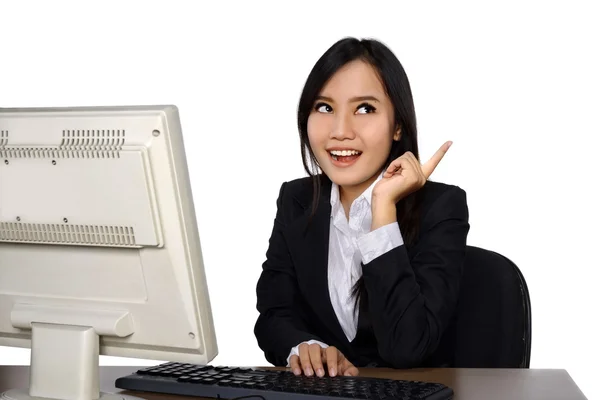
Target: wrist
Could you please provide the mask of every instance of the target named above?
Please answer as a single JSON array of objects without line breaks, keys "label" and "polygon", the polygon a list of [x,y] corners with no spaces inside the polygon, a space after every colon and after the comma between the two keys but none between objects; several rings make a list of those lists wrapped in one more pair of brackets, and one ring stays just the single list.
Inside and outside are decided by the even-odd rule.
[{"label": "wrist", "polygon": [[371,209],[372,207],[372,217],[371,232],[381,227],[392,223],[397,222],[396,208],[396,204],[392,201],[387,200],[383,199],[373,199]]}]

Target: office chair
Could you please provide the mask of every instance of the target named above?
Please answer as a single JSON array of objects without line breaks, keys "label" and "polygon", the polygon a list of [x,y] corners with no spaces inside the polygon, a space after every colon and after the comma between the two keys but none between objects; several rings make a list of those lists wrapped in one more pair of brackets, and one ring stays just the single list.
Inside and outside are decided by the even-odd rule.
[{"label": "office chair", "polygon": [[456,313],[440,344],[439,351],[446,353],[446,357],[453,360],[450,366],[458,368],[529,368],[531,348],[531,309],[528,288],[520,270],[511,260],[495,252],[472,246],[468,246]]}]

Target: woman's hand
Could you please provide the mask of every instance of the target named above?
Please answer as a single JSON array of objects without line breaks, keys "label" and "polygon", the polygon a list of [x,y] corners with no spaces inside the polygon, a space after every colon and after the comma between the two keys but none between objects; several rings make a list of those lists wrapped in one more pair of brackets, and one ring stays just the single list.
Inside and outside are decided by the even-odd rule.
[{"label": "woman's hand", "polygon": [[309,345],[304,343],[299,345],[298,349],[299,355],[292,355],[290,359],[290,367],[295,375],[300,375],[303,373],[307,376],[312,376],[316,373],[317,376],[324,377],[326,368],[330,376],[342,375],[347,376],[358,376],[358,370],[338,349],[333,346],[323,348],[317,343]]},{"label": "woman's hand", "polygon": [[373,190],[373,197],[379,200],[386,200],[394,204],[411,193],[421,188],[430,176],[450,147],[453,142],[446,142],[431,158],[428,162],[422,165],[411,152],[407,152],[392,162],[384,173],[382,178],[376,185]]},{"label": "woman's hand", "polygon": [[452,142],[446,142],[431,158],[428,162],[421,165],[412,152],[407,152],[392,162],[384,173],[382,179],[375,185],[372,195],[372,211],[373,217],[371,231],[380,227],[396,221],[396,203],[411,193],[416,191],[422,188],[452,144]]}]

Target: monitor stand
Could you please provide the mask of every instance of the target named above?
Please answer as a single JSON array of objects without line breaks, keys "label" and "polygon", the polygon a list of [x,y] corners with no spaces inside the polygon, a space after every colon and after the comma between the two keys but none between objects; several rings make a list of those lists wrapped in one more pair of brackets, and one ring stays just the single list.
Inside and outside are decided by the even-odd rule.
[{"label": "monitor stand", "polygon": [[46,400],[50,399],[67,400],[142,400],[141,398],[124,395],[99,392],[99,335],[93,327],[44,323],[31,323],[32,334],[31,343],[31,356],[29,386],[29,390],[13,389],[2,393],[1,400]]}]

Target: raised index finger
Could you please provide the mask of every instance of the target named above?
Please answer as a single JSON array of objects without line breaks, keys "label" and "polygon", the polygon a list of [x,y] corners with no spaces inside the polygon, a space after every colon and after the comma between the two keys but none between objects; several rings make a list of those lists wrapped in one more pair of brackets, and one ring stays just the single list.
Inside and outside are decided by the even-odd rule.
[{"label": "raised index finger", "polygon": [[448,141],[441,146],[436,153],[432,156],[430,160],[423,164],[422,169],[425,178],[429,178],[452,144],[452,142]]}]

